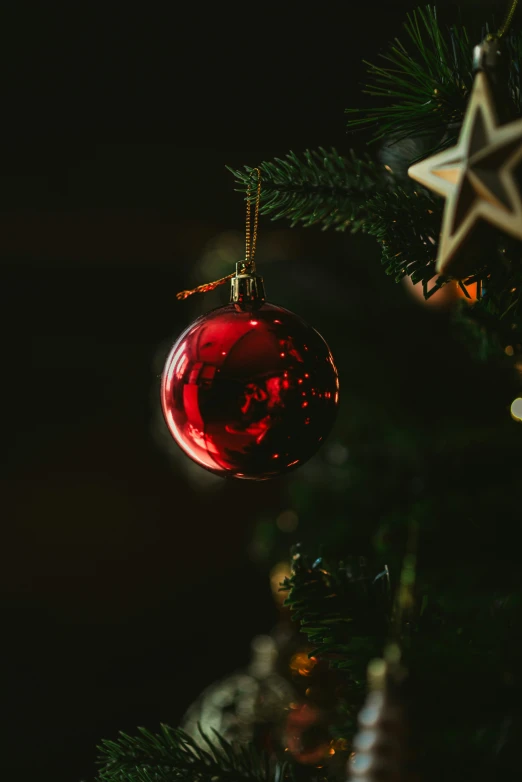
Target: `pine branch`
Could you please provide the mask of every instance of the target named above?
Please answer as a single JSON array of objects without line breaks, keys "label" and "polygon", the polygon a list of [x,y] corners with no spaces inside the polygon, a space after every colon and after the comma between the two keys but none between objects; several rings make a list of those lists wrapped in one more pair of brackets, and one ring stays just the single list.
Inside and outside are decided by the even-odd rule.
[{"label": "pine branch", "polygon": [[[306,152],[301,160],[292,152],[284,159],[260,163],[263,180],[261,211],[277,219],[288,217],[294,226],[298,221],[307,227],[321,222],[323,229],[333,226],[338,230],[360,231],[376,238],[382,249],[381,259],[387,273],[398,282],[409,275],[414,283],[421,282],[425,298],[429,298],[449,282],[449,278],[436,273],[435,268],[444,201],[391,169],[365,158],[359,161],[353,153],[345,159],[336,152],[328,153],[321,149]],[[483,310],[491,326],[493,318],[500,327],[507,316],[510,323],[522,320],[522,259],[518,242],[504,236],[501,244],[488,264],[478,267],[462,285],[465,294],[468,285],[479,283],[485,297],[473,309]],[[245,192],[252,181],[253,167],[245,166],[243,171],[233,171],[240,191]],[[506,345],[505,329],[500,328],[501,338]]]},{"label": "pine branch", "polygon": [[[443,202],[425,190],[408,182],[401,186],[397,185],[390,193],[375,195],[366,205],[368,217],[363,227],[364,231],[378,240],[382,249],[382,262],[386,268],[386,273],[392,276],[398,282],[409,275],[414,283],[422,282],[424,294],[427,299],[448,282],[448,278],[441,276],[436,275],[435,266]],[[437,276],[437,278],[429,291],[427,285]]]},{"label": "pine branch", "polygon": [[337,728],[339,735],[346,736],[352,735],[356,727],[357,714],[363,702],[366,685],[366,670],[369,660],[381,652],[386,633],[389,605],[389,588],[386,569],[376,576],[370,576],[365,559],[351,557],[341,561],[328,561],[321,556],[312,563],[297,545],[292,550],[293,574],[283,582],[282,589],[290,592],[284,604],[290,607],[294,621],[299,622],[301,629],[313,646],[310,656],[328,659],[331,667],[336,669],[343,675],[344,685],[339,691],[337,709],[339,719]]},{"label": "pine branch", "polygon": [[[472,65],[472,46],[482,40],[489,28],[481,29],[476,25],[470,29],[457,25],[442,30],[434,7],[426,6],[408,15],[404,26],[409,42],[409,47],[396,39],[387,53],[381,56],[382,66],[366,62],[368,69],[368,83],[364,92],[378,98],[385,99],[386,105],[363,109],[347,109],[346,113],[351,115],[347,126],[352,129],[373,128],[375,141],[389,137],[400,139],[415,137],[431,137],[433,151],[452,145],[455,141],[465,111],[473,80]],[[521,67],[522,61],[522,35],[519,31],[505,38],[506,58],[510,63],[509,83],[507,92],[510,102],[509,111],[514,118],[522,113]]]},{"label": "pine branch", "polygon": [[[292,227],[300,223],[306,226],[320,225],[325,229],[334,227],[338,230],[356,230],[364,216],[364,205],[370,194],[390,188],[384,167],[367,157],[358,158],[352,151],[348,157],[343,157],[334,148],[330,151],[321,148],[316,151],[305,150],[301,160],[294,152],[289,152],[284,159],[276,158],[272,161],[259,164],[262,178],[261,213],[271,215],[272,219],[289,218]],[[246,193],[247,187],[252,184],[254,168],[245,165],[244,170],[229,169],[234,175],[240,191]]]},{"label": "pine branch", "polygon": [[[275,219],[288,218],[291,224],[365,232],[379,240],[386,272],[398,281],[407,276],[422,284],[425,299],[431,296],[450,280],[436,274],[435,265],[444,202],[408,179],[405,173],[409,164],[433,150],[454,143],[472,85],[471,40],[481,41],[485,30],[471,34],[463,27],[454,26],[443,32],[434,9],[428,6],[409,15],[405,26],[411,50],[396,40],[381,66],[369,65],[371,81],[368,91],[378,98],[386,98],[386,105],[352,113],[361,115],[351,120],[348,127],[378,126],[374,139],[388,138],[382,157],[395,158],[391,167],[365,157],[360,159],[352,152],[345,158],[335,150],[306,151],[301,157],[290,151],[284,159],[277,158],[260,164],[262,179],[261,212]],[[487,321],[496,320],[501,341],[508,345],[504,324],[509,322],[522,341],[522,259],[519,246],[505,237],[486,264],[481,261],[461,286],[465,294],[467,285],[478,282],[485,296],[474,308],[478,316],[483,312]],[[522,114],[522,34],[516,33],[505,40],[509,62],[509,110],[514,117]],[[245,166],[243,170],[232,170],[240,191],[245,192],[253,180],[254,167]]]},{"label": "pine branch", "polygon": [[285,580],[283,588],[290,592],[284,604],[291,608],[294,620],[300,622],[301,630],[315,647],[310,654],[329,658],[333,667],[355,673],[360,662],[362,668],[356,679],[364,684],[367,660],[359,658],[357,662],[353,653],[354,644],[369,649],[373,653],[378,652],[386,627],[387,595],[387,582],[370,577],[366,560],[351,558],[339,561],[328,561],[321,556],[311,564],[307,556],[301,552],[300,547],[294,547],[292,554],[293,575]]},{"label": "pine branch", "polygon": [[352,117],[348,123],[348,128],[376,128],[374,136],[375,140],[391,137],[402,139],[412,136],[419,137],[434,136],[441,147],[454,143],[459,123],[462,119],[473,80],[471,54],[472,47],[468,32],[464,27],[454,25],[446,31],[441,30],[435,8],[428,6],[424,9],[420,8],[408,15],[404,26],[412,52],[397,38],[386,55],[382,55],[383,65],[375,65],[367,62],[369,79],[365,92],[377,98],[386,98],[386,105],[363,110],[355,109],[346,110]]},{"label": "pine branch", "polygon": [[100,770],[96,782],[174,782],[179,779],[185,782],[281,782],[291,778],[289,767],[285,764],[272,767],[267,758],[257,754],[253,747],[241,745],[233,746],[217,734],[212,741],[200,730],[208,749],[203,749],[184,731],[162,725],[160,734],[153,734],[144,728],[139,728],[139,734],[133,737],[121,732],[118,741],[105,740],[99,748],[101,755],[99,759]]},{"label": "pine branch", "polygon": [[[285,217],[290,218],[292,226],[301,221],[306,227],[321,222],[324,229],[334,226],[339,230],[350,228],[353,232],[360,230],[376,237],[383,247],[383,262],[386,266],[386,271],[398,281],[409,274],[415,283],[422,279],[426,297],[431,295],[446,282],[446,278],[440,277],[428,294],[427,286],[435,274],[435,256],[443,202],[417,187],[409,179],[400,186],[390,170],[368,158],[358,159],[352,152],[349,158],[342,157],[335,150],[330,153],[321,150],[305,152],[303,161],[291,152],[284,161],[278,159],[260,164],[263,184],[261,199],[261,211],[277,219]],[[253,168],[245,165],[244,171],[232,171],[243,192],[251,185]],[[409,254],[403,253],[406,245]]]}]

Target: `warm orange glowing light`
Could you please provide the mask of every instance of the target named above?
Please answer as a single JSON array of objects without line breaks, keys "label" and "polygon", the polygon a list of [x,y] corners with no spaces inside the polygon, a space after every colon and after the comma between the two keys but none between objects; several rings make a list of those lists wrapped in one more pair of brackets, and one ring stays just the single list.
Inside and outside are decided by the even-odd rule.
[{"label": "warm orange glowing light", "polygon": [[467,297],[461,287],[457,283],[457,292],[459,297],[465,299],[469,304],[473,303],[477,301],[479,297],[478,295],[479,291],[479,283],[472,283],[474,284],[464,286],[468,294]]},{"label": "warm orange glowing light", "polygon": [[282,606],[287,596],[287,591],[280,591],[280,588],[285,578],[290,578],[292,573],[290,563],[285,561],[281,561],[274,566],[270,572],[270,583],[273,596],[277,603]]},{"label": "warm orange glowing light", "polygon": [[464,291],[457,281],[453,281],[449,282],[436,291],[427,299],[424,298],[423,287],[421,282],[413,283],[410,277],[406,276],[403,283],[419,302],[429,307],[445,307],[453,305],[458,301],[462,299],[468,303],[473,304],[478,300],[479,288],[478,284],[474,283],[464,286],[468,295]]},{"label": "warm orange glowing light", "polygon": [[290,662],[290,668],[293,673],[296,673],[302,676],[310,676],[314,667],[317,663],[317,658],[313,657],[309,657],[309,653],[306,651],[301,651],[294,654]]}]

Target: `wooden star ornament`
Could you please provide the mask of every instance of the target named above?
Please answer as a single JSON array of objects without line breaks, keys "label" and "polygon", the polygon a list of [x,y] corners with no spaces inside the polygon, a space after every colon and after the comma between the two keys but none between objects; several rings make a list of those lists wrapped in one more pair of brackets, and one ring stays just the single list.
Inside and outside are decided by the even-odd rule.
[{"label": "wooden star ornament", "polygon": [[422,185],[446,198],[441,231],[436,269],[438,273],[461,279],[470,273],[475,265],[478,234],[488,224],[522,241],[522,200],[519,184],[516,179],[517,168],[522,161],[522,118],[504,125],[499,125],[492,93],[487,74],[480,70],[475,78],[471,95],[457,145],[411,166],[407,174]]}]

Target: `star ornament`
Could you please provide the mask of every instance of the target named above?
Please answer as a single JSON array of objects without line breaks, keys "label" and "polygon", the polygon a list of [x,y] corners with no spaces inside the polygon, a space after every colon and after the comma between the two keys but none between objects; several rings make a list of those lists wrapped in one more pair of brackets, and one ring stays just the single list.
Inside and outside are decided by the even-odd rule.
[{"label": "star ornament", "polygon": [[457,278],[465,277],[473,267],[476,257],[470,250],[472,242],[477,239],[477,230],[488,224],[522,241],[522,198],[516,176],[518,167],[522,160],[522,118],[504,125],[499,125],[488,77],[482,70],[475,77],[473,88],[457,145],[411,166],[407,174],[425,187],[445,197],[446,201],[443,217],[436,268],[438,273]]}]

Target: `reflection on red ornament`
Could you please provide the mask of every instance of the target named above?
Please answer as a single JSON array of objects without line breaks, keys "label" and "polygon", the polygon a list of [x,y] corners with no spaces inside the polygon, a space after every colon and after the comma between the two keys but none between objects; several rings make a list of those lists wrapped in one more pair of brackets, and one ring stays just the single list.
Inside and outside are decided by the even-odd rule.
[{"label": "reflection on red ornament", "polygon": [[318,449],[331,428],[337,413],[339,384],[336,367],[328,347],[320,335],[292,312],[265,303],[253,314],[230,305],[216,309],[195,321],[180,337],[172,348],[163,373],[161,395],[163,411],[171,434],[188,456],[205,468],[220,475],[261,480],[276,476],[308,460]]}]

